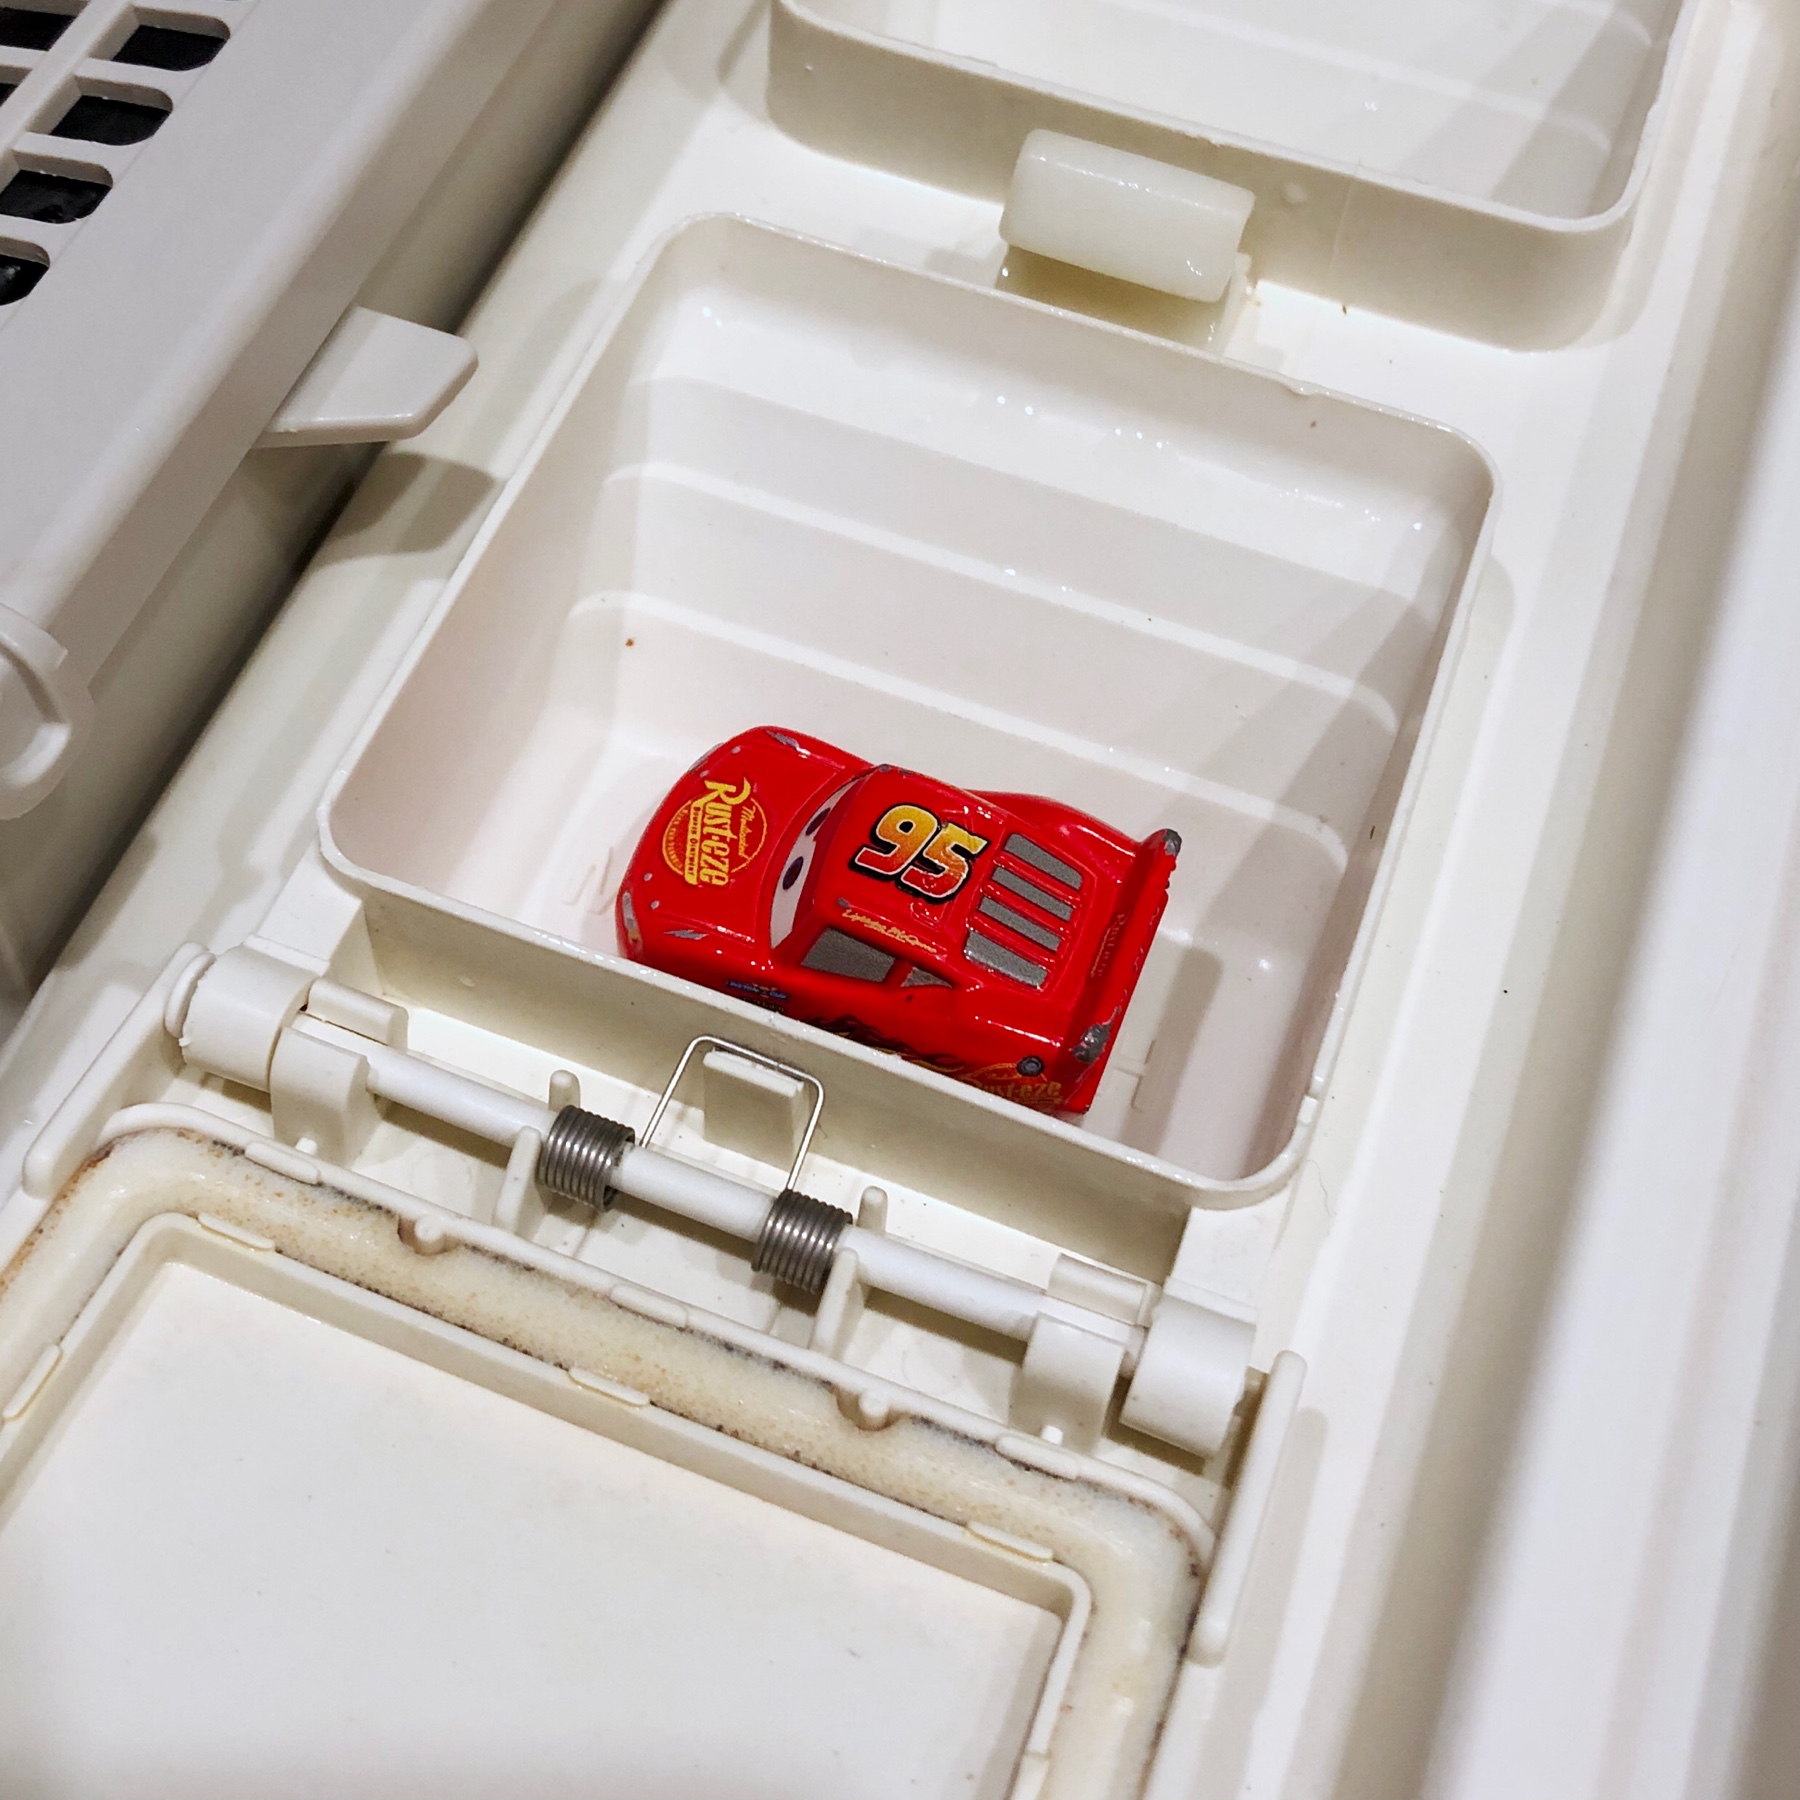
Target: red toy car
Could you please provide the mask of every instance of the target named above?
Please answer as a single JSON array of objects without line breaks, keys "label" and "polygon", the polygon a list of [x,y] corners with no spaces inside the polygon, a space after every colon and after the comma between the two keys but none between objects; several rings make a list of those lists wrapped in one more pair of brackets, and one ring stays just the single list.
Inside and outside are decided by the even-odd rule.
[{"label": "red toy car", "polygon": [[763,727],[740,734],[703,757],[664,799],[637,848],[616,900],[620,938],[631,958],[907,1058],[1033,1108],[1080,1113],[1090,1105],[1162,914],[1180,839],[1167,829],[1137,844],[1089,816],[1040,796],[966,792],[924,775],[863,761],[800,733]]}]

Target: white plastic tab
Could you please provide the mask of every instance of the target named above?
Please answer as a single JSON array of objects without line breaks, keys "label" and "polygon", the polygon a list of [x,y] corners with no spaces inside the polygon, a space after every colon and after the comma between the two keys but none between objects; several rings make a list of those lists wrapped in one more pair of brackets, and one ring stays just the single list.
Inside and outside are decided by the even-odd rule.
[{"label": "white plastic tab", "polygon": [[1239,243],[1256,198],[1249,190],[1118,149],[1039,129],[1025,138],[999,229],[1003,240],[1023,250],[1185,298],[1210,303],[1223,298],[1235,269]]},{"label": "white plastic tab", "polygon": [[517,1236],[532,1238],[545,1216],[544,1200],[536,1181],[536,1169],[543,1142],[542,1134],[527,1127],[514,1140],[501,1187],[484,1222],[490,1222]]},{"label": "white plastic tab", "polygon": [[602,1375],[579,1367],[570,1367],[567,1371],[569,1380],[575,1385],[587,1391],[601,1395],[633,1408],[640,1408],[650,1405],[649,1397],[641,1391]]},{"label": "white plastic tab", "polygon": [[1098,1444],[1124,1357],[1124,1344],[1046,1313],[1037,1318],[1014,1386],[1010,1416],[1015,1427],[1042,1435],[1048,1441],[1086,1454]]},{"label": "white plastic tab", "polygon": [[714,1049],[703,1060],[704,1133],[707,1141],[738,1151],[783,1169],[790,1165],[806,1125],[811,1095],[805,1084],[767,1065],[727,1050]]},{"label": "white plastic tab", "polygon": [[1254,1335],[1253,1325],[1163,1293],[1151,1322],[1120,1415],[1125,1424],[1207,1456],[1221,1445],[1244,1386]]},{"label": "white plastic tab", "polygon": [[470,379],[478,363],[475,349],[463,338],[361,307],[352,307],[325,341],[256,444],[260,449],[388,441],[415,437],[435,419]]},{"label": "white plastic tab", "polygon": [[368,1090],[368,1063],[354,1052],[291,1030],[282,1033],[271,1060],[269,1083],[272,1121],[278,1138],[331,1163],[347,1165],[366,1144],[380,1118]]},{"label": "white plastic tab", "polygon": [[407,1041],[408,1016],[404,1008],[325,977],[313,982],[306,999],[306,1011],[314,1017],[394,1049],[405,1049]]},{"label": "white plastic tab", "polygon": [[278,1247],[274,1240],[234,1222],[206,1212],[195,1215],[195,1221],[200,1227],[241,1247],[259,1254],[274,1253]]},{"label": "white plastic tab", "polygon": [[815,1312],[810,1342],[812,1348],[839,1360],[845,1357],[853,1331],[864,1310],[866,1290],[861,1280],[858,1261],[853,1252],[840,1250],[834,1258],[829,1276]]},{"label": "white plastic tab", "polygon": [[1155,1300],[1155,1290],[1145,1282],[1067,1254],[1058,1257],[1047,1283],[1047,1292],[1054,1298],[1088,1309],[1125,1325],[1146,1324]]}]

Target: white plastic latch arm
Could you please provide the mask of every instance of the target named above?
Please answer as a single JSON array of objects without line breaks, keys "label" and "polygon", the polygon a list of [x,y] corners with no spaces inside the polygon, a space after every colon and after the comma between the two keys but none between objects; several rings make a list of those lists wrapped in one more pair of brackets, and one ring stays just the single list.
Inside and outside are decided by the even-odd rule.
[{"label": "white plastic latch arm", "polygon": [[1015,247],[1111,277],[1197,301],[1214,303],[1224,297],[1234,271],[1240,242],[1255,199],[1249,190],[1125,151],[1043,130],[1030,132],[1020,152],[1000,226],[1000,237]]},{"label": "white plastic latch arm", "polygon": [[345,314],[291,390],[257,444],[257,449],[391,441],[411,437],[426,429],[471,378],[478,362],[474,347],[461,337],[355,306]]}]

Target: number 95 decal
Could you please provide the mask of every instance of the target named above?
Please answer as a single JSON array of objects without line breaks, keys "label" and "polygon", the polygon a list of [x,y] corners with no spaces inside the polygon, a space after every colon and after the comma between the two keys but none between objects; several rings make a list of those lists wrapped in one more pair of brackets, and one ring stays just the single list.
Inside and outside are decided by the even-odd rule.
[{"label": "number 95 decal", "polygon": [[955,824],[945,823],[924,807],[901,803],[889,808],[871,828],[871,842],[858,849],[850,861],[854,869],[879,879],[893,880],[930,901],[943,903],[957,893],[968,879],[972,861],[988,847],[989,840]]}]

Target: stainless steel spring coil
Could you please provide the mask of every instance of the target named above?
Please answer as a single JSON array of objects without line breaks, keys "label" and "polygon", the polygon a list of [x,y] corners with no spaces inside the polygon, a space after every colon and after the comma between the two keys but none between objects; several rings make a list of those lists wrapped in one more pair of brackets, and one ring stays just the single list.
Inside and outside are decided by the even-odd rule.
[{"label": "stainless steel spring coil", "polygon": [[771,1274],[774,1279],[817,1297],[827,1283],[835,1248],[844,1229],[853,1222],[848,1213],[790,1188],[783,1191],[773,1202],[761,1228],[752,1262],[754,1272]]},{"label": "stainless steel spring coil", "polygon": [[636,1133],[631,1127],[571,1104],[560,1109],[543,1143],[535,1169],[539,1185],[560,1197],[586,1202],[605,1210],[617,1198],[610,1183],[625,1152],[636,1144]]}]

